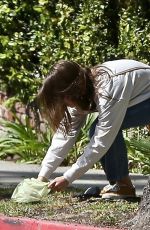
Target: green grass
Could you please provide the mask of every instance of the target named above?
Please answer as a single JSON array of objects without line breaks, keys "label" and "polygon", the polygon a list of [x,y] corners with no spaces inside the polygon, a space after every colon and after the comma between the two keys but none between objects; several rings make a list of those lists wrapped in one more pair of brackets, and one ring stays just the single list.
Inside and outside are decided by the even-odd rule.
[{"label": "green grass", "polygon": [[72,198],[75,191],[69,190],[61,193],[53,193],[49,195],[46,199],[39,203],[29,204],[22,204],[14,203],[9,199],[1,199],[0,206],[0,213],[3,213],[4,215],[16,217],[26,217],[40,219],[44,220],[57,221],[72,223],[84,224],[96,226],[114,226],[119,227],[128,220],[134,216],[137,211],[138,207],[138,202],[116,201],[105,201],[98,198],[93,198],[81,202],[76,198]]}]

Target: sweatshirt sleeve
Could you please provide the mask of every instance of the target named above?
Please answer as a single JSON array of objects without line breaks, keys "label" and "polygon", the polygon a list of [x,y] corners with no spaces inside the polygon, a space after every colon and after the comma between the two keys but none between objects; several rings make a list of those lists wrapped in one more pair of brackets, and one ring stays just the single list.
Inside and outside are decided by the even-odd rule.
[{"label": "sweatshirt sleeve", "polygon": [[105,87],[105,92],[107,92],[107,96],[102,97],[101,94],[98,94],[97,103],[99,115],[98,119],[98,123],[96,127],[95,132],[89,143],[85,149],[83,153],[78,159],[75,164],[73,164],[71,168],[64,173],[64,177],[71,183],[72,182],[84,174],[87,170],[93,166],[93,164],[100,160],[102,156],[106,153],[112,144],[120,128],[126,112],[129,102],[133,87],[132,84],[131,78],[128,77],[128,74],[122,75],[113,78]]},{"label": "sweatshirt sleeve", "polygon": [[39,171],[39,176],[42,176],[46,178],[49,178],[50,176],[61,163],[64,159],[66,155],[72,147],[75,142],[79,132],[84,123],[86,119],[86,114],[79,114],[76,109],[72,108],[68,108],[70,109],[71,119],[72,119],[71,128],[70,134],[69,134],[65,136],[61,130],[59,130],[54,134],[51,145],[48,150],[42,162],[42,166],[40,172]]}]

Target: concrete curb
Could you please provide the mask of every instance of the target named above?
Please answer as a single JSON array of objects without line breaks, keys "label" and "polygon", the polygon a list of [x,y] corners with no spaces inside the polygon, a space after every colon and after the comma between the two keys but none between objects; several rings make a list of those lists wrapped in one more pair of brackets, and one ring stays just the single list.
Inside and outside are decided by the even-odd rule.
[{"label": "concrete curb", "polygon": [[64,223],[52,222],[40,220],[25,218],[9,217],[1,215],[0,216],[0,229],[3,230],[118,230],[115,228],[100,228],[96,227],[88,226],[77,224],[70,224]]},{"label": "concrete curb", "polygon": [[[40,165],[30,164],[21,163],[17,163],[6,161],[0,161],[0,176],[1,174],[0,181],[0,188],[15,188],[19,182],[20,183],[23,179],[28,178],[34,177],[36,178],[40,170]],[[103,170],[95,169],[90,169],[79,179],[75,181],[71,184],[71,188],[72,187],[78,188],[84,190],[92,186],[98,186],[101,190],[106,184],[107,186],[108,182],[104,173]],[[143,193],[143,189],[147,183],[148,179],[148,176],[146,176],[139,174],[133,174],[132,172],[131,177],[132,181],[135,186],[137,195],[142,197]],[[51,179],[54,179],[55,177],[62,176],[64,172],[70,168],[71,167],[58,167],[55,171],[51,176]]]}]

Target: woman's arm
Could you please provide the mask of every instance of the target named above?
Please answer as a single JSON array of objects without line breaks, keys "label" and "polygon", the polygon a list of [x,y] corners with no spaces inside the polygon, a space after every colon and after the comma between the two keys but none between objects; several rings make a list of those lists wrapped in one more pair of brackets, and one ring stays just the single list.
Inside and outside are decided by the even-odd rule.
[{"label": "woman's arm", "polygon": [[39,173],[38,178],[41,180],[47,180],[50,176],[61,163],[64,159],[66,155],[72,147],[75,142],[79,132],[84,123],[86,119],[87,114],[79,114],[76,109],[72,108],[69,108],[70,110],[72,122],[71,125],[71,131],[69,135],[64,136],[63,132],[60,130],[59,130],[54,134],[51,145],[48,150],[42,162],[42,167]]}]

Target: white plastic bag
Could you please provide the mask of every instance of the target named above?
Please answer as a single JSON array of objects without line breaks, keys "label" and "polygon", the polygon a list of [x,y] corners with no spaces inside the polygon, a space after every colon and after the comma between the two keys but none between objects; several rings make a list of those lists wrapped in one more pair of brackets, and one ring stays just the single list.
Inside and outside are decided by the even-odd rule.
[{"label": "white plastic bag", "polygon": [[47,196],[50,191],[50,189],[48,189],[48,182],[43,182],[37,179],[33,178],[29,179],[24,179],[24,180],[18,184],[13,193],[11,198],[14,202],[23,203],[36,202],[41,201],[41,199]]}]

